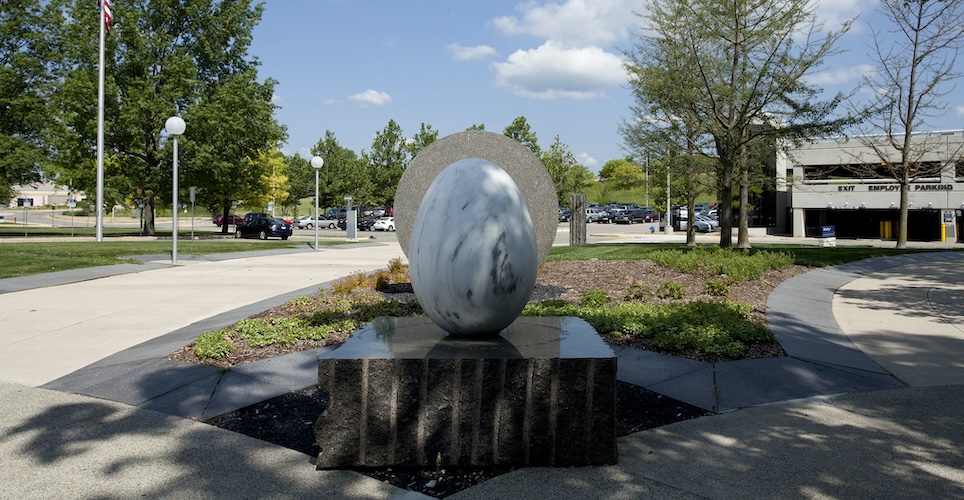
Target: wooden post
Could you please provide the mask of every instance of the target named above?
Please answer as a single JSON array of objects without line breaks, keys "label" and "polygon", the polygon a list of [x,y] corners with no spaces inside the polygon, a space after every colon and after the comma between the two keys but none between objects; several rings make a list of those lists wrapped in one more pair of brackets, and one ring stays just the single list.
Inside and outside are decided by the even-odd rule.
[{"label": "wooden post", "polygon": [[586,225],[587,225],[586,216],[586,198],[585,194],[572,194],[570,197],[570,205],[571,209],[570,220],[570,246],[585,246],[587,242]]}]

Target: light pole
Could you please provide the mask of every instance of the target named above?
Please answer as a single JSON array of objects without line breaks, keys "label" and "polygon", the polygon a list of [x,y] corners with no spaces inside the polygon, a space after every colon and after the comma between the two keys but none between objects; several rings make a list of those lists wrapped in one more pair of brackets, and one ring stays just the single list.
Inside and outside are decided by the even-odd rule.
[{"label": "light pole", "polygon": [[165,128],[169,135],[173,137],[173,166],[172,211],[173,218],[172,229],[172,265],[177,265],[177,259],[178,219],[177,221],[178,201],[178,136],[182,135],[185,131],[186,127],[184,120],[177,116],[171,116],[165,123]]},{"label": "light pole", "polygon": [[314,246],[316,251],[318,250],[319,240],[319,181],[319,172],[324,164],[323,158],[319,156],[314,156],[310,162],[315,171],[315,209],[314,218],[315,240]]}]

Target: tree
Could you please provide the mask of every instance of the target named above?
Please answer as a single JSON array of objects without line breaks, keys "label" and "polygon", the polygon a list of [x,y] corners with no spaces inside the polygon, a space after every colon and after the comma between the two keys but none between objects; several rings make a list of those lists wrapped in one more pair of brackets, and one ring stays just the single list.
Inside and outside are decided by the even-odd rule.
[{"label": "tree", "polygon": [[541,150],[538,144],[536,133],[532,131],[524,116],[519,116],[513,120],[513,122],[505,128],[503,134],[506,136],[516,140],[528,148],[537,158],[542,156]]},{"label": "tree", "polygon": [[325,137],[319,140],[311,150],[312,155],[319,156],[325,160],[320,172],[319,205],[323,207],[341,206],[344,197],[349,195],[359,201],[368,197],[372,191],[372,180],[369,171],[369,164],[367,159],[361,159],[353,150],[340,146],[332,130],[326,130]]},{"label": "tree", "polygon": [[[273,118],[274,106],[270,103],[274,82],[256,82],[257,61],[247,55],[254,26],[260,20],[263,4],[253,5],[252,0],[132,0],[113,4],[112,9],[116,22],[106,40],[105,125],[105,157],[116,157],[120,172],[145,199],[145,224],[148,234],[154,234],[155,195],[169,200],[172,155],[161,133],[166,118],[179,113],[187,124],[182,157],[186,175],[184,185],[196,182],[207,203],[225,203],[242,189],[255,189],[261,176],[252,170],[250,159],[277,146],[286,134]],[[62,34],[65,63],[58,69],[62,82],[52,99],[52,109],[56,110],[51,136],[56,168],[76,186],[89,191],[95,187],[84,172],[91,169],[96,130],[92,98],[96,95],[98,10],[86,0],[75,0],[67,9]],[[192,163],[212,161],[220,165],[211,174],[202,173],[211,164]],[[238,118],[238,122],[223,119],[227,116]]]},{"label": "tree", "polygon": [[[649,120],[641,120],[630,123],[624,122],[620,129],[626,139],[627,147],[638,157],[657,158],[654,169],[670,180],[670,194],[686,204],[688,214],[694,214],[696,197],[707,190],[707,182],[715,162],[706,152],[711,147],[706,141],[708,135],[703,133],[699,117],[694,114],[685,112],[678,115],[653,117]],[[695,226],[691,223],[687,223],[687,246],[695,246]],[[673,202],[667,198],[666,212],[670,213],[673,209]]]},{"label": "tree", "polygon": [[480,123],[482,124],[474,124],[466,128],[466,131],[484,131],[485,127],[484,123]]},{"label": "tree", "polygon": [[419,131],[406,145],[406,147],[411,159],[413,159],[426,147],[438,139],[439,132],[437,130],[433,130],[431,125],[427,125],[422,123]]},{"label": "tree", "polygon": [[285,169],[288,179],[288,196],[281,202],[287,213],[291,213],[294,216],[300,216],[297,209],[301,199],[307,197],[313,197],[315,188],[314,177],[314,168],[310,165],[309,161],[296,154],[291,155],[283,155],[283,161],[285,164]]},{"label": "tree", "polygon": [[402,129],[392,118],[384,129],[377,133],[373,141],[371,152],[364,156],[369,161],[373,190],[369,202],[390,207],[394,205],[395,194],[398,183],[408,163],[408,151]]},{"label": "tree", "polygon": [[609,180],[616,189],[631,189],[640,185],[645,181],[645,174],[641,172],[639,166],[628,160],[620,160],[611,173]]},{"label": "tree", "polygon": [[[276,201],[286,197],[278,191],[272,196],[271,172],[283,173],[283,160],[276,148],[284,136],[284,130],[273,118],[275,107],[271,102],[275,82],[269,80],[264,83],[257,83],[253,69],[232,76],[228,76],[218,85],[209,89],[210,94],[200,96],[200,102],[190,107],[184,115],[188,128],[180,143],[184,144],[182,160],[184,168],[183,182],[198,186],[197,198],[200,204],[227,217],[234,202],[244,200],[251,207],[265,207],[268,201]],[[165,186],[171,183],[166,171],[159,175]],[[222,225],[222,232],[227,233],[227,225]]]},{"label": "tree", "polygon": [[[887,26],[871,27],[873,43],[871,56],[876,60],[877,71],[866,76],[863,85],[872,91],[875,100],[871,103],[868,124],[874,135],[865,134],[860,141],[874,153],[875,159],[857,167],[859,172],[875,177],[882,175],[893,179],[899,184],[900,196],[898,232],[896,246],[901,249],[907,245],[908,196],[912,182],[919,178],[939,175],[944,162],[928,162],[924,159],[947,147],[939,136],[914,138],[915,132],[925,125],[927,119],[947,112],[943,98],[952,91],[951,82],[962,75],[955,68],[958,53],[964,45],[964,0],[882,0],[879,10],[891,24]],[[961,151],[949,153],[945,161],[960,160]]]},{"label": "tree", "polygon": [[45,154],[43,147],[43,135],[47,121],[46,104],[54,82],[52,68],[60,58],[60,51],[56,50],[54,35],[56,26],[62,21],[58,3],[35,0],[4,1],[0,2],[0,198],[5,204],[13,195],[12,184],[23,185],[40,180]]},{"label": "tree", "polygon": [[560,206],[567,206],[570,194],[577,193],[590,185],[594,177],[590,171],[578,163],[568,149],[567,145],[562,143],[558,135],[548,150],[542,153],[541,161],[546,168],[553,182],[557,195],[557,200]]},{"label": "tree", "polygon": [[849,117],[831,118],[844,96],[838,95],[828,101],[814,100],[818,90],[806,83],[806,78],[828,56],[834,53],[834,44],[849,27],[847,22],[839,32],[823,33],[810,0],[736,0],[721,3],[715,0],[649,0],[647,14],[638,14],[646,23],[636,36],[635,49],[626,53],[630,81],[636,101],[632,123],[646,123],[655,117],[672,119],[686,115],[685,123],[698,126],[695,132],[711,139],[717,159],[718,192],[721,203],[721,247],[732,246],[732,205],[734,182],[738,182],[740,195],[738,247],[749,247],[747,219],[748,182],[748,152],[754,142],[796,141],[837,131],[853,120]]}]

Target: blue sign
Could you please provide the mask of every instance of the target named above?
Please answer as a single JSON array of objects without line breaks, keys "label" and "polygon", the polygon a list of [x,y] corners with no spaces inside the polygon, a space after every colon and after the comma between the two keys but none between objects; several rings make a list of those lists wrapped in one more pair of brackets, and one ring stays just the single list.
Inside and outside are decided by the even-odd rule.
[{"label": "blue sign", "polygon": [[821,237],[826,238],[831,237],[835,237],[835,225],[831,225],[827,226],[820,226],[821,232]]}]

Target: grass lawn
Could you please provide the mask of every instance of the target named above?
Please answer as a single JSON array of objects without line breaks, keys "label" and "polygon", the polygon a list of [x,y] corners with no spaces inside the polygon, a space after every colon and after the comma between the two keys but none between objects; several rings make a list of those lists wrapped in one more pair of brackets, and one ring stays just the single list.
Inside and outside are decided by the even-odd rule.
[{"label": "grass lawn", "polygon": [[[8,242],[0,243],[0,279],[73,269],[117,264],[124,262],[140,263],[132,260],[121,261],[119,257],[155,254],[170,254],[172,246],[171,241],[111,241],[106,237],[102,242],[89,241],[65,242]],[[216,239],[218,240],[186,240],[178,242],[178,255],[198,255],[271,249],[292,248],[306,245],[302,242],[271,240],[267,242],[255,240]],[[335,241],[322,241],[318,243],[327,245],[346,244],[345,240]]]},{"label": "grass lawn", "polygon": [[[795,264],[813,267],[831,266],[869,258],[921,252],[948,251],[948,249],[933,249],[911,248],[904,249],[856,246],[823,247],[803,245],[767,244],[756,244],[748,253],[753,254],[764,250],[772,252],[783,252],[793,256]],[[585,260],[593,258],[603,260],[650,260],[653,253],[668,250],[678,250],[684,252],[690,252],[697,248],[701,249],[716,248],[718,245],[701,245],[697,247],[688,247],[684,244],[630,244],[609,243],[589,245],[578,247],[553,247],[546,260]],[[733,252],[743,252],[734,248]]]}]

